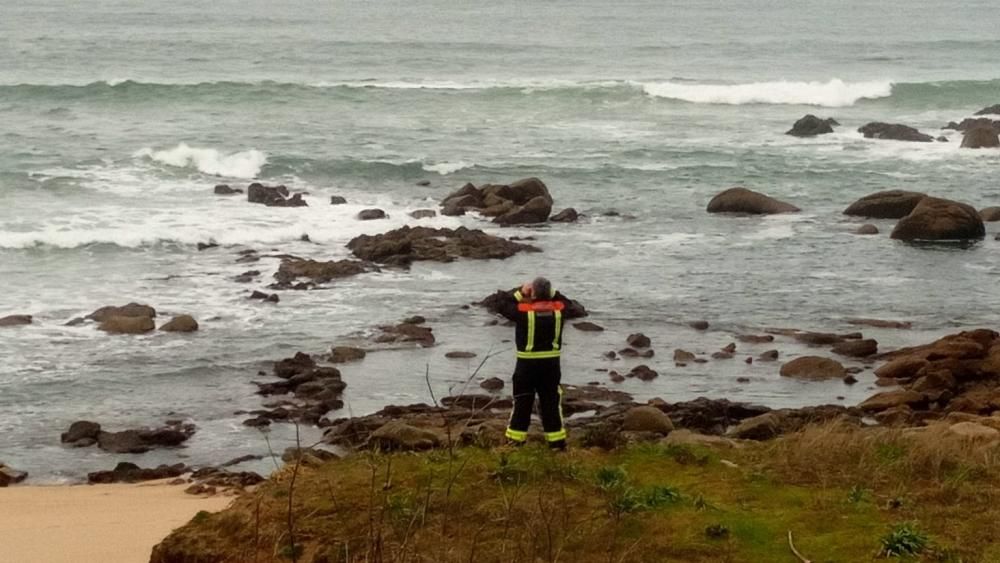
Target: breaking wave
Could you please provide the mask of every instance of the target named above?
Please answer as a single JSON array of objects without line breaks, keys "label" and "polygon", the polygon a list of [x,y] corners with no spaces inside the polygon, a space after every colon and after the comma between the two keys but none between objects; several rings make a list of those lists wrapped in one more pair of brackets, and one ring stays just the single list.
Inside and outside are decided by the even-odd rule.
[{"label": "breaking wave", "polygon": [[268,162],[266,153],[253,149],[229,154],[225,154],[215,149],[191,147],[185,143],[181,143],[174,148],[165,150],[155,150],[149,147],[138,150],[133,156],[137,158],[147,158],[166,165],[181,168],[195,168],[202,173],[215,176],[244,179],[252,179],[258,176],[262,167]]}]

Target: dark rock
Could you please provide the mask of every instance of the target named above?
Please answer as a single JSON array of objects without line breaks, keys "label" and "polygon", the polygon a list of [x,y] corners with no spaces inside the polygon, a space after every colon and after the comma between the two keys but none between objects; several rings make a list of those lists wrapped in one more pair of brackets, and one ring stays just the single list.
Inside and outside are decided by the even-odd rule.
[{"label": "dark rock", "polygon": [[726,353],[731,354],[735,353],[737,348],[735,343],[730,343],[721,350]]},{"label": "dark rock", "polygon": [[423,180],[416,182],[415,186],[416,185],[422,187],[426,187],[431,185],[431,182],[428,180]]},{"label": "dark rock", "polygon": [[235,277],[234,280],[239,283],[249,283],[253,282],[256,277],[260,275],[260,271],[255,270],[251,270],[243,273]]},{"label": "dark rock", "polygon": [[71,424],[67,432],[61,434],[61,443],[74,444],[83,440],[96,440],[101,430],[100,424],[88,421],[78,421]]},{"label": "dark rock", "polygon": [[688,326],[696,330],[703,331],[707,330],[711,326],[707,321],[701,320],[694,321],[688,322]]},{"label": "dark rock", "polygon": [[388,218],[386,214],[383,210],[375,208],[377,209],[365,209],[361,211],[357,214],[357,219],[362,220],[372,220],[383,219]]},{"label": "dark rock", "polygon": [[834,345],[832,349],[833,353],[850,357],[857,357],[859,358],[871,356],[877,353],[878,345],[874,339],[857,340],[847,341]]},{"label": "dark rock", "polygon": [[985,227],[978,211],[969,205],[940,198],[925,197],[914,209],[911,213],[899,221],[891,234],[891,238],[904,241],[967,240],[981,239],[985,237]]},{"label": "dark rock", "polygon": [[277,303],[281,300],[277,294],[268,294],[255,290],[247,299],[257,299],[262,300],[268,302]]},{"label": "dark rock", "polygon": [[769,350],[762,353],[758,358],[761,361],[776,361],[779,357],[779,350]]},{"label": "dark rock", "polygon": [[575,209],[571,208],[567,208],[555,214],[548,219],[553,222],[574,222],[578,221],[579,217],[578,213]]},{"label": "dark rock", "polygon": [[386,325],[378,327],[381,332],[374,340],[378,343],[416,343],[423,347],[429,347],[435,345],[435,339],[431,328],[403,322],[397,325]]},{"label": "dark rock", "polygon": [[242,194],[243,190],[231,188],[229,185],[222,184],[214,186],[214,195],[229,195]]},{"label": "dark rock", "polygon": [[587,321],[573,323],[573,327],[581,331],[588,332],[601,332],[605,330],[603,327],[594,323]]},{"label": "dark rock", "polygon": [[706,210],[710,213],[772,214],[796,212],[801,210],[790,204],[779,201],[763,194],[740,187],[734,187],[717,194],[709,203]]},{"label": "dark rock", "polygon": [[937,139],[934,139],[938,142],[949,142],[949,140],[946,136],[942,135],[935,138]]},{"label": "dark rock", "polygon": [[649,348],[651,345],[651,341],[649,337],[641,333],[635,333],[629,335],[626,340],[629,345],[635,348]]},{"label": "dark rock", "polygon": [[799,137],[810,137],[833,132],[833,125],[839,125],[834,119],[821,119],[811,114],[809,114],[795,122],[792,128],[786,134]]},{"label": "dark rock", "polygon": [[488,391],[494,392],[504,389],[505,382],[501,379],[496,377],[492,377],[487,379],[480,383],[480,387]]},{"label": "dark rock", "polygon": [[153,320],[149,317],[124,317],[116,316],[114,317],[107,317],[99,325],[99,330],[112,334],[142,334],[152,331],[156,328]]},{"label": "dark rock", "polygon": [[302,352],[297,352],[293,357],[283,359],[275,363],[273,367],[273,372],[275,376],[285,379],[310,371],[316,367],[316,362],[311,356]]},{"label": "dark rock", "polygon": [[413,219],[433,218],[437,216],[437,211],[430,209],[419,209],[411,212],[409,214]]},{"label": "dark rock", "polygon": [[853,385],[857,383],[858,381],[856,377],[854,375],[848,374],[843,378],[843,382],[848,385]]},{"label": "dark rock", "polygon": [[977,111],[974,115],[986,115],[995,114],[1000,115],[1000,104],[996,104]]},{"label": "dark rock", "polygon": [[712,353],[711,357],[714,359],[732,359],[734,356],[734,354],[723,350],[724,351],[719,351]]},{"label": "dark rock", "polygon": [[865,224],[860,227],[854,231],[854,234],[861,235],[875,235],[879,234],[879,229],[875,225],[869,224]]},{"label": "dark rock", "polygon": [[618,359],[618,354],[614,351],[609,351],[604,354],[603,353],[603,357],[610,360],[614,360]]},{"label": "dark rock", "polygon": [[309,259],[289,258],[284,258],[274,276],[277,281],[277,288],[287,288],[300,277],[309,279],[314,283],[327,283],[331,281],[364,273],[375,270],[372,266],[363,262],[352,260],[329,261],[323,262]]},{"label": "dark rock", "polygon": [[276,187],[265,186],[259,183],[253,183],[248,186],[247,194],[248,196],[248,202],[268,205],[273,203],[284,202],[289,195],[288,189],[284,186],[274,186]]},{"label": "dark rock", "polygon": [[866,138],[918,142],[932,142],[934,137],[924,134],[913,128],[902,124],[891,124],[879,122],[872,122],[858,129]]},{"label": "dark rock", "polygon": [[992,127],[977,127],[968,130],[964,133],[963,140],[961,144],[961,148],[979,149],[980,148],[995,148],[1000,147],[1000,135],[998,135],[998,130]]},{"label": "dark rock", "polygon": [[160,327],[160,331],[171,332],[182,332],[186,333],[198,331],[199,325],[195,319],[189,315],[181,315],[173,318],[172,320]]},{"label": "dark rock", "polygon": [[445,354],[445,357],[451,359],[468,359],[473,358],[477,356],[477,354],[473,352],[459,351],[450,351]]},{"label": "dark rock", "polygon": [[249,461],[253,461],[260,460],[266,457],[262,455],[247,454],[233,459],[228,461],[224,463],[219,466],[221,468],[231,467],[232,466],[241,464]]},{"label": "dark rock", "polygon": [[127,462],[120,462],[112,471],[103,471],[88,473],[88,482],[92,484],[131,483],[179,477],[190,469],[183,464],[168,465],[161,465],[156,468],[141,468],[135,464]]},{"label": "dark rock", "polygon": [[910,390],[901,389],[899,390],[882,392],[872,396],[860,404],[859,407],[862,411],[869,412],[875,412],[882,411],[901,406],[917,407],[927,402],[927,398],[921,393]]},{"label": "dark rock", "polygon": [[876,319],[855,318],[846,320],[848,324],[857,325],[870,326],[878,328],[905,329],[909,329],[912,327],[912,323],[904,321],[896,321]]},{"label": "dark rock", "polygon": [[10,485],[20,483],[27,479],[28,475],[28,472],[19,471],[0,463],[0,488],[7,487]]},{"label": "dark rock", "polygon": [[200,241],[197,245],[197,251],[203,251],[205,250],[219,247],[218,243],[212,242],[204,243]]},{"label": "dark rock", "polygon": [[13,315],[0,318],[0,327],[7,327],[20,326],[32,324],[34,318],[30,315]]},{"label": "dark rock", "polygon": [[673,360],[678,363],[688,363],[694,361],[696,358],[695,354],[681,349],[674,349]]},{"label": "dark rock", "polygon": [[868,195],[851,204],[843,213],[846,215],[885,219],[900,219],[911,213],[927,195],[923,193],[899,190],[889,190]]},{"label": "dark rock", "polygon": [[530,224],[543,223],[547,221],[552,211],[552,206],[551,199],[541,196],[532,199],[523,205],[514,208],[495,217],[493,222],[502,225]]},{"label": "dark rock", "polygon": [[112,317],[141,317],[156,318],[156,313],[155,309],[149,306],[135,303],[130,303],[122,307],[106,306],[99,309],[90,314],[86,318],[100,323]]},{"label": "dark rock", "polygon": [[363,360],[366,355],[366,351],[363,349],[355,347],[341,346],[334,346],[331,350],[329,361],[333,363],[343,363]]},{"label": "dark rock", "polygon": [[331,200],[330,201],[331,205],[339,205],[346,204],[347,202],[346,198],[342,196],[334,195],[335,196],[331,196]]},{"label": "dark rock", "polygon": [[367,261],[400,266],[405,266],[414,261],[426,260],[448,262],[461,258],[486,259],[499,259],[508,258],[520,252],[540,252],[536,247],[518,243],[487,234],[480,230],[473,230],[462,227],[455,229],[404,226],[404,227],[376,235],[362,235],[351,240],[347,245],[357,257]]},{"label": "dark rock", "polygon": [[843,379],[846,374],[844,367],[838,362],[832,359],[815,356],[804,356],[793,360],[784,364],[780,370],[780,375],[786,377],[809,380]]},{"label": "dark rock", "polygon": [[272,421],[265,417],[257,417],[249,419],[243,421],[243,425],[250,427],[257,428],[267,427],[271,425]]},{"label": "dark rock", "polygon": [[973,129],[981,127],[993,128],[1000,131],[1000,120],[991,120],[993,119],[982,117],[984,118],[969,118],[963,119],[960,123],[950,122],[943,129],[952,129],[964,132]]},{"label": "dark rock", "polygon": [[769,343],[774,341],[774,336],[770,335],[739,334],[735,337],[741,342],[755,344],[765,343]]},{"label": "dark rock", "polygon": [[633,368],[626,377],[633,377],[645,381],[650,381],[660,375],[654,370],[645,365],[640,365]]}]

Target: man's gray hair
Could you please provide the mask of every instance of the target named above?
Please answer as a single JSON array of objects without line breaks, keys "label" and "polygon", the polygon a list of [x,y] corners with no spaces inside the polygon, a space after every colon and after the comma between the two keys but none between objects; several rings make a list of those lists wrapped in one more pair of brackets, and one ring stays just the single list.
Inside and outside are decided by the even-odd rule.
[{"label": "man's gray hair", "polygon": [[537,277],[532,281],[533,299],[548,299],[552,297],[552,285],[550,281],[543,277]]}]

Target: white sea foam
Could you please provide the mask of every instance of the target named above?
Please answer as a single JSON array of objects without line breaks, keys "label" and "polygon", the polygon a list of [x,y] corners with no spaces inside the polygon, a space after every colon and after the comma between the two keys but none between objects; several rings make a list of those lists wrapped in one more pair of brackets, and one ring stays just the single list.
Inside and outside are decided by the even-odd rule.
[{"label": "white sea foam", "polygon": [[463,169],[472,167],[472,164],[463,161],[453,162],[446,162],[448,161],[431,164],[423,164],[422,169],[429,172],[435,172],[443,176],[450,174]]},{"label": "white sea foam", "polygon": [[171,166],[183,168],[193,167],[203,173],[216,176],[245,179],[251,179],[257,176],[267,161],[267,156],[264,152],[254,149],[228,154],[223,153],[216,149],[191,147],[185,143],[181,143],[174,148],[165,150],[155,150],[148,147],[138,150],[133,156],[137,158],[148,158],[154,161]]},{"label": "white sea foam", "polygon": [[740,105],[749,104],[776,104],[809,105],[829,107],[844,107],[854,105],[859,99],[871,99],[889,97],[892,92],[892,83],[888,81],[847,82],[838,79],[833,79],[827,82],[801,82],[781,81],[726,85],[677,83],[673,82],[649,83],[642,84],[643,90],[652,97],[676,99],[696,103]]}]

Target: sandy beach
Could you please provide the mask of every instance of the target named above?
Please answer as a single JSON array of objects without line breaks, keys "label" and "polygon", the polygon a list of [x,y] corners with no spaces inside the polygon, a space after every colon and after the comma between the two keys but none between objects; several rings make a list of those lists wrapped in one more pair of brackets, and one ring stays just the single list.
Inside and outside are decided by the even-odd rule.
[{"label": "sandy beach", "polygon": [[201,510],[217,511],[227,507],[231,497],[198,498],[184,493],[184,487],[157,483],[132,485],[29,486],[0,489],[0,560],[15,563],[142,563],[149,560],[151,549],[173,529],[185,523]]}]

